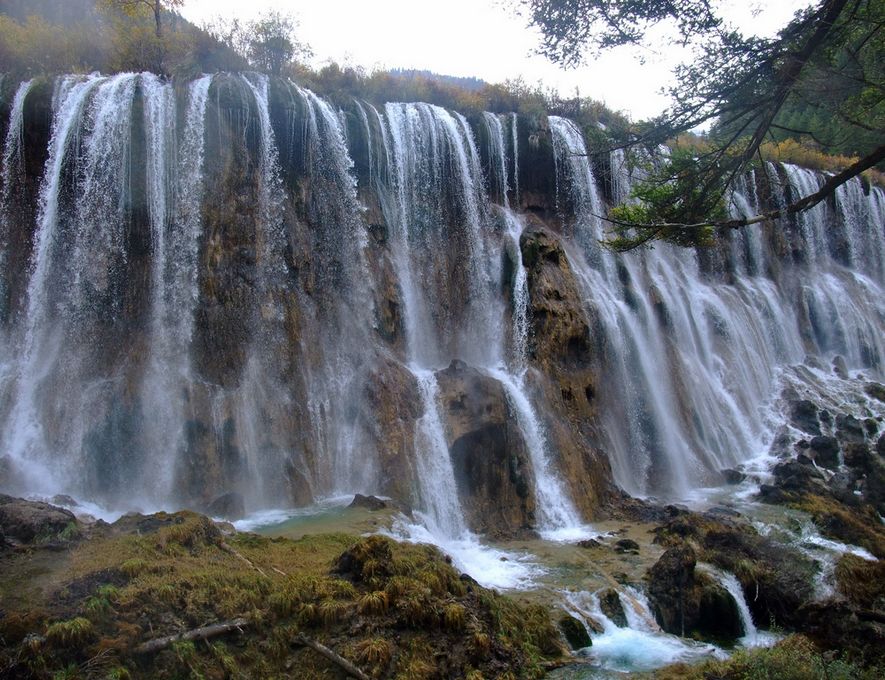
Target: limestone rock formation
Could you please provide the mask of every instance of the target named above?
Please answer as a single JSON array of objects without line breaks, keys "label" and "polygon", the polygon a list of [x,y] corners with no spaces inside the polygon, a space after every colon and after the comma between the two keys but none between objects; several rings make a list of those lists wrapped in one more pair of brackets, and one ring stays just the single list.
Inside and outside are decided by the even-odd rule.
[{"label": "limestone rock formation", "polygon": [[520,243],[529,286],[531,334],[530,354],[537,371],[533,376],[549,410],[546,422],[553,449],[557,453],[556,462],[570,488],[572,497],[587,518],[596,515],[610,492],[611,473],[608,460],[599,448],[606,441],[601,430],[598,396],[605,348],[601,343],[604,335],[587,325],[593,311],[585,308],[560,238],[535,219],[523,234]]},{"label": "limestone rock formation", "polygon": [[535,505],[531,467],[524,441],[502,385],[496,380],[458,361],[453,361],[449,367],[436,374],[440,390],[440,402],[445,423],[446,436],[461,500],[466,513],[469,527],[490,535],[520,534],[534,528]]},{"label": "limestone rock formation", "polygon": [[665,631],[684,636],[694,632],[705,637],[734,639],[742,634],[742,628],[736,603],[728,592],[708,575],[696,571],[697,558],[693,549],[686,543],[669,548],[650,569],[648,573],[650,602],[657,621]]}]

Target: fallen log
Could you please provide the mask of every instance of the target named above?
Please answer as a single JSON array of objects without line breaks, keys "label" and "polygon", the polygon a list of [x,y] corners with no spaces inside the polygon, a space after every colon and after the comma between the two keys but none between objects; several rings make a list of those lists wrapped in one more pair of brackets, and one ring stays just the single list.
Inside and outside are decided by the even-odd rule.
[{"label": "fallen log", "polygon": [[139,654],[156,653],[170,646],[175,642],[201,640],[213,638],[234,631],[241,632],[242,628],[249,626],[251,622],[243,618],[236,619],[219,623],[148,641],[134,648],[134,653]]},{"label": "fallen log", "polygon": [[292,643],[298,645],[310,647],[330,661],[336,664],[350,676],[362,680],[371,680],[371,678],[349,661],[324,645],[299,633],[293,638]]}]

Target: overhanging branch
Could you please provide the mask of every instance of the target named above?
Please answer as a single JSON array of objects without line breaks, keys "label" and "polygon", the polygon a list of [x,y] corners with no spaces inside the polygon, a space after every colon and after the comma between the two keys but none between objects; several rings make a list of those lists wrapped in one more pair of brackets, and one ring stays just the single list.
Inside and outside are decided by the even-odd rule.
[{"label": "overhanging branch", "polygon": [[813,207],[835,192],[838,187],[885,160],[885,145],[881,145],[870,154],[837,173],[828,177],[819,190],[781,208],[745,218],[722,220],[712,220],[689,224],[685,223],[635,223],[621,220],[608,216],[594,215],[599,219],[624,229],[634,229],[640,232],[638,236],[631,240],[627,250],[640,246],[652,240],[661,233],[668,230],[693,230],[711,227],[737,229],[798,213]]}]

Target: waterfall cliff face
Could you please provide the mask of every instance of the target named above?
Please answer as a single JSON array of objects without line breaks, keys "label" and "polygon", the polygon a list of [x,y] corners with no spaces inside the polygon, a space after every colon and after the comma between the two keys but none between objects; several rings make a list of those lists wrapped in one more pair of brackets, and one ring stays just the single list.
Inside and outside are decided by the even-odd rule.
[{"label": "waterfall cliff face", "polygon": [[[607,198],[625,199],[633,176],[621,155],[613,154],[605,183],[588,159],[581,131],[567,119],[488,114],[471,118],[427,104],[351,102],[342,110],[292,83],[255,75],[217,75],[174,86],[149,74],[81,75],[4,86],[0,199],[2,350],[0,385],[1,487],[19,493],[67,492],[114,506],[204,504],[223,491],[239,491],[250,508],[303,505],[325,496],[355,492],[387,494],[413,505],[439,535],[564,531],[596,516],[617,485],[631,493],[677,498],[764,449],[772,427],[766,408],[778,396],[780,370],[811,355],[827,361],[839,353],[852,368],[880,377],[885,369],[885,194],[854,179],[811,212],[722,236],[716,249],[700,252],[664,247],[618,257],[601,247]],[[823,177],[802,168],[770,164],[742,179],[730,200],[735,214],[748,214],[816,190]]]}]

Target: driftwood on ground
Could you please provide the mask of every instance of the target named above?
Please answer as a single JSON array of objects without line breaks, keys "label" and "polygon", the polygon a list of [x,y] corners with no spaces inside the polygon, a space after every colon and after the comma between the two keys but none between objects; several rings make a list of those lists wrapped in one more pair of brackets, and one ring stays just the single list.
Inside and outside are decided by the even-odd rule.
[{"label": "driftwood on ground", "polygon": [[[242,628],[249,626],[251,622],[243,617],[187,631],[177,634],[154,639],[137,646],[133,651],[137,654],[147,654],[159,652],[169,647],[176,642],[185,641],[205,640],[235,631],[240,632]],[[371,680],[371,678],[352,663],[324,645],[302,634],[298,634],[292,639],[292,644],[311,648],[339,667],[350,676],[359,680]]]},{"label": "driftwood on ground", "polygon": [[251,622],[243,618],[240,618],[194,629],[177,634],[154,639],[137,646],[133,651],[137,654],[145,654],[158,652],[180,641],[190,641],[208,639],[234,631],[239,631],[243,628],[249,626]]},{"label": "driftwood on ground", "polygon": [[329,648],[316,641],[301,634],[297,634],[293,640],[293,644],[305,646],[309,647],[337,665],[350,676],[362,680],[371,680],[371,678],[352,663]]}]

